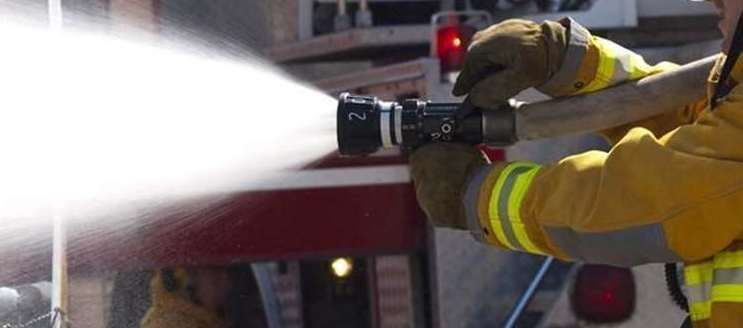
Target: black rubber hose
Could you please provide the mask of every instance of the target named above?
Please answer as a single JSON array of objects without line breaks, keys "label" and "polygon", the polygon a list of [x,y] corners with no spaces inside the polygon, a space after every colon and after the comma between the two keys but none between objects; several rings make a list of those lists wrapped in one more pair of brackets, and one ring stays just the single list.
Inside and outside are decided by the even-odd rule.
[{"label": "black rubber hose", "polygon": [[666,286],[672,300],[679,308],[688,313],[689,309],[688,301],[686,297],[682,291],[677,271],[677,267],[675,263],[666,263],[665,266],[665,276]]}]

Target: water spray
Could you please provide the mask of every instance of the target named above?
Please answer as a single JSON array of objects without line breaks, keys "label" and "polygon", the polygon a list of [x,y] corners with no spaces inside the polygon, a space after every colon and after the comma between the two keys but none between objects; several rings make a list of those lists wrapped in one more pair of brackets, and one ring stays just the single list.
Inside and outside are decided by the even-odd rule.
[{"label": "water spray", "polygon": [[409,151],[431,142],[454,142],[504,147],[519,141],[555,137],[572,134],[593,132],[641,120],[656,115],[680,109],[705,97],[705,86],[707,74],[715,62],[716,55],[686,65],[674,70],[630,82],[595,93],[529,104],[512,100],[496,108],[483,109],[475,107],[467,101],[460,103],[440,103],[411,98],[402,102],[386,101],[370,96],[358,96],[344,93],[339,96],[337,112],[337,135],[339,151],[342,155],[355,156],[371,154],[383,148],[400,148],[404,151]]}]

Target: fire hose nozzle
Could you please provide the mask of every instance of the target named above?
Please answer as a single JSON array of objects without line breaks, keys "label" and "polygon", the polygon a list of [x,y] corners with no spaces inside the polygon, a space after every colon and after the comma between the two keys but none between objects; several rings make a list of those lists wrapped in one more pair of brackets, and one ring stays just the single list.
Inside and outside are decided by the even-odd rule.
[{"label": "fire hose nozzle", "polygon": [[384,101],[372,96],[361,96],[342,93],[339,98],[337,113],[337,135],[340,154],[354,156],[371,154],[383,148],[393,148],[398,147],[407,152],[430,142],[458,142],[476,145],[484,143],[495,146],[506,146],[516,142],[515,119],[515,110],[517,106],[516,102],[506,103],[498,109],[484,111],[461,103],[440,103],[415,99],[409,99],[402,102]]}]

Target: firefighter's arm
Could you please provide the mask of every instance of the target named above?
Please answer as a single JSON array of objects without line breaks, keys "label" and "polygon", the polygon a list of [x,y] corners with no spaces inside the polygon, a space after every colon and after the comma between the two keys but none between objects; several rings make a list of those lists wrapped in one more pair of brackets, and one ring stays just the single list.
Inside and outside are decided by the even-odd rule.
[{"label": "firefighter's arm", "polygon": [[[567,28],[567,44],[565,57],[558,71],[554,73],[548,81],[536,89],[554,98],[559,97],[571,96],[599,91],[628,81],[637,80],[653,74],[675,69],[678,65],[668,62],[662,62],[656,65],[649,65],[642,56],[609,40],[594,36],[586,29],[576,22],[568,18],[559,22]],[[658,135],[662,135],[681,125],[693,122],[696,117],[706,106],[706,99],[701,99],[697,102],[689,105],[676,111],[663,114],[639,121],[598,132],[612,144],[616,144],[632,127],[643,127]]]},{"label": "firefighter's arm", "polygon": [[[514,19],[501,22],[475,34],[452,92],[457,96],[467,96],[471,103],[483,109],[499,108],[503,102],[527,88],[534,87],[552,97],[562,97],[594,92],[625,82],[638,79],[677,67],[673,64],[665,62],[654,66],[648,65],[641,56],[608,40],[593,36],[589,31],[569,17],[558,21],[546,21],[540,24],[525,20]],[[628,126],[645,125],[658,135],[669,131],[668,127],[692,122],[683,116],[694,111],[679,109],[680,113],[672,117],[666,116],[655,117],[651,121],[633,123]]]},{"label": "firefighter's arm", "polygon": [[709,257],[723,249],[743,232],[743,152],[743,88],[737,87],[714,112],[705,111],[694,124],[684,125],[659,138],[645,128],[634,128],[609,152],[593,151],[566,158],[555,164],[542,166],[531,163],[517,163],[480,169],[469,181],[463,202],[468,214],[472,230],[488,243],[516,250],[555,255],[559,258],[626,266],[652,262],[693,261]]}]

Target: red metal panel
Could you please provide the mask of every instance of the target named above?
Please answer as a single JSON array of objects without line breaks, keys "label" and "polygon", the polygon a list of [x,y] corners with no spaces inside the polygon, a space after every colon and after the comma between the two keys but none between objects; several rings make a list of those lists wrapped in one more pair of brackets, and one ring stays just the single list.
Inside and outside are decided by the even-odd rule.
[{"label": "red metal panel", "polygon": [[[121,265],[129,266],[135,264],[150,266],[161,266],[187,264],[194,265],[214,265],[245,261],[272,259],[292,259],[339,255],[351,255],[394,252],[407,252],[422,246],[424,238],[424,218],[417,208],[412,187],[402,185],[390,185],[251,193],[236,196],[211,206],[200,215],[180,215],[158,220],[141,231],[138,241],[128,240],[126,248],[135,249],[140,258]],[[98,256],[87,258],[73,258],[72,263],[85,262],[94,267],[109,265]]]},{"label": "red metal panel", "polygon": [[[69,230],[69,263],[73,273],[186,265],[221,265],[243,261],[312,258],[339,255],[353,255],[408,252],[425,246],[425,217],[418,207],[411,184],[396,184],[256,192],[189,199],[176,202],[131,206],[140,209],[137,216],[122,220],[108,218],[71,226]],[[6,247],[0,247],[0,284],[40,280],[48,276],[51,257],[51,229],[39,229],[32,232],[24,231],[21,224],[16,239],[2,242]],[[377,165],[401,163],[400,157],[380,157],[361,160],[325,160],[314,167],[362,166],[369,160]],[[504,153],[497,151],[488,154],[496,159],[502,159]]]},{"label": "red metal panel", "polygon": [[[261,192],[219,197],[208,197],[164,205],[158,211],[142,212],[146,217],[137,219],[137,225],[80,223],[69,228],[69,262],[72,272],[80,274],[102,271],[185,265],[222,265],[243,261],[312,258],[340,255],[354,255],[407,252],[424,246],[425,218],[416,205],[413,190],[409,184],[386,185],[302,190]],[[3,248],[0,282],[6,284],[43,279],[48,275],[51,256],[51,231],[37,231],[40,235],[26,239],[27,243],[19,243],[13,248]]]}]

